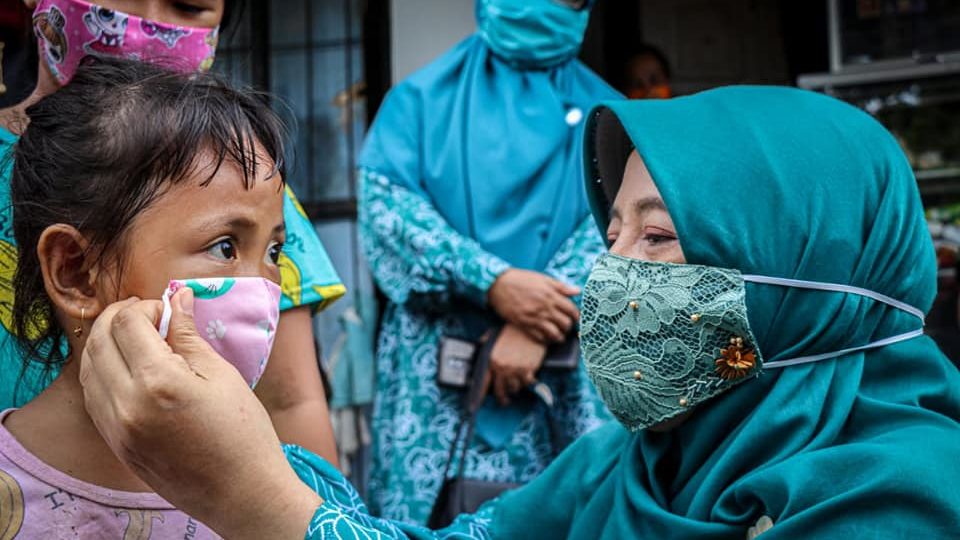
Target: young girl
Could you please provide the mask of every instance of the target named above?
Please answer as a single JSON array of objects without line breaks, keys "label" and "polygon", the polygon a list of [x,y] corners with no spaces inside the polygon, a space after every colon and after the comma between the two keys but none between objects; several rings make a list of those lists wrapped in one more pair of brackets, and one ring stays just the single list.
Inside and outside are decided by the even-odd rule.
[{"label": "young girl", "polygon": [[[31,359],[65,364],[55,382],[24,408],[3,411],[0,432],[0,538],[213,538],[210,530],[166,503],[116,459],[87,415],[78,378],[80,358],[92,322],[107,304],[126,297],[160,298],[171,279],[253,277],[279,282],[278,260],[284,240],[283,132],[281,122],[257,96],[233,89],[214,76],[171,74],[145,64],[106,60],[79,70],[71,83],[27,110],[32,121],[16,146],[11,192],[20,265],[15,278],[14,321],[24,349]],[[54,345],[67,340],[67,349]]]},{"label": "young girl", "polygon": [[[27,123],[26,108],[69,83],[73,73],[92,56],[114,56],[161,63],[171,69],[193,72],[210,69],[220,35],[232,36],[243,8],[243,0],[95,0],[21,0],[32,18],[38,49],[36,90],[22,102],[0,111],[0,156],[6,153]],[[283,441],[302,445],[335,462],[336,452],[315,350],[312,314],[325,308],[345,291],[312,224],[289,188],[284,206],[288,242],[280,261],[282,286],[281,317],[270,366],[255,390]],[[6,189],[11,169],[0,166],[0,409],[18,407],[34,398],[52,381],[60,366],[17,361],[21,357],[13,339],[11,309],[15,295],[10,285],[17,262]],[[17,74],[6,73],[8,80]],[[16,0],[4,0],[4,6]]]}]

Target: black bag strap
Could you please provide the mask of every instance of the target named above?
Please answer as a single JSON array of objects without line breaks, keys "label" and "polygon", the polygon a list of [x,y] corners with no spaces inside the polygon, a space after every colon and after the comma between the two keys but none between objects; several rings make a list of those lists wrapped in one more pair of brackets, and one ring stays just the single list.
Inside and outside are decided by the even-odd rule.
[{"label": "black bag strap", "polygon": [[[464,397],[464,409],[467,413],[462,417],[450,449],[443,475],[443,480],[447,479],[455,457],[457,448],[462,439],[463,443],[456,478],[463,478],[467,453],[474,434],[477,413],[483,401],[482,391],[485,379],[489,370],[490,358],[501,329],[497,328],[490,332],[487,338],[478,349],[474,358],[470,384],[468,391]],[[466,429],[466,438],[461,437]]]}]

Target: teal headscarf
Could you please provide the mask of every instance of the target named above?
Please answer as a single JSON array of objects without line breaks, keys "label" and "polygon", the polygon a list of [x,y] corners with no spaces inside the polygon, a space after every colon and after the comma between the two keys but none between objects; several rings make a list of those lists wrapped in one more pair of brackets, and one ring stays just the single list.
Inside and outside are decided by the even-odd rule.
[{"label": "teal headscarf", "polygon": [[[919,337],[905,342],[809,364],[771,370],[699,406],[684,424],[670,432],[629,434],[621,425],[611,425],[581,439],[529,486],[504,496],[498,503],[494,528],[497,537],[574,538],[741,538],[765,515],[775,524],[762,538],[958,538],[960,527],[960,375],[929,337]],[[673,100],[610,103],[591,114],[586,135],[587,179],[598,224],[603,228],[629,152],[635,145],[660,191],[675,224],[687,262],[736,269],[746,273],[853,285],[883,293],[927,311],[935,294],[935,260],[914,177],[894,139],[866,113],[823,95],[785,88],[729,87]],[[748,317],[765,359],[769,361],[861,345],[915,328],[916,319],[878,302],[854,295],[747,284]]]},{"label": "teal headscarf", "polygon": [[[543,65],[520,67],[493,52],[484,37],[477,33],[390,90],[368,135],[358,163],[429,200],[455,230],[478,241],[483,248],[518,268],[541,270],[590,212],[580,180],[582,168],[580,143],[586,112],[603,100],[619,98],[619,94],[575,58],[575,48]],[[515,0],[478,0],[477,9],[482,28],[497,27],[499,35],[515,35],[529,55],[555,56],[548,39],[543,42],[523,36],[520,28],[501,28],[503,20],[491,21],[484,13],[508,7]],[[524,21],[541,13],[567,13],[573,20],[586,19],[587,11],[562,6],[554,0],[525,0]],[[582,26],[575,36],[577,46],[582,38]],[[540,30],[527,28],[528,34],[544,34]]]}]

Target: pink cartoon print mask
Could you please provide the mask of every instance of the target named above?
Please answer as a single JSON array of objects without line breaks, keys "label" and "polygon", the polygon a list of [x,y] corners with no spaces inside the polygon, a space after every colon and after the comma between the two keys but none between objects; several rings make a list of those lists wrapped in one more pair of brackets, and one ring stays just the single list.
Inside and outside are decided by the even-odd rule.
[{"label": "pink cartoon print mask", "polygon": [[194,291],[194,320],[200,336],[210,344],[212,348],[236,368],[251,387],[255,387],[264,371],[271,352],[279,319],[280,287],[272,281],[257,277],[215,278],[171,280],[162,297],[164,307],[159,330],[162,337],[167,337],[171,315],[170,299],[180,288],[189,287]]},{"label": "pink cartoon print mask", "polygon": [[218,29],[175,26],[152,21],[79,0],[40,0],[33,14],[33,26],[38,39],[39,53],[60,85],[67,84],[84,61],[97,56],[115,56],[156,63],[170,69],[185,73],[208,70],[212,64],[218,39]]}]

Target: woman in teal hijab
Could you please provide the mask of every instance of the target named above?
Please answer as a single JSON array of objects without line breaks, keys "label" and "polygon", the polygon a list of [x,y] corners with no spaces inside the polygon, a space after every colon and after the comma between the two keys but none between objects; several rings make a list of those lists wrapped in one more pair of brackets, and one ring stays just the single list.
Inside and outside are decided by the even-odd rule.
[{"label": "woman in teal hijab", "polygon": [[912,171],[892,136],[865,113],[826,96],[788,88],[730,87],[668,101],[611,102],[590,115],[586,132],[587,178],[595,219],[608,237],[611,253],[600,258],[585,288],[581,330],[587,367],[603,399],[619,420],[580,438],[534,481],[491,502],[446,530],[433,532],[371,518],[333,468],[295,451],[289,456],[297,471],[324,496],[308,538],[346,538],[348,531],[417,538],[795,538],[960,538],[960,374],[929,338],[922,335],[922,319],[935,294],[935,260]]},{"label": "woman in teal hijab", "polygon": [[[373,414],[373,460],[368,493],[373,511],[385,517],[421,524],[429,518],[461,420],[463,391],[437,385],[438,348],[444,336],[475,342],[491,327],[506,324],[492,355],[492,391],[508,406],[488,399],[478,414],[475,438],[467,454],[466,478],[521,484],[534,478],[570,441],[610,419],[582,370],[537,373],[548,345],[570,335],[579,311],[570,297],[577,294],[603,244],[590,217],[588,203],[579,181],[582,169],[580,148],[585,112],[599,102],[619,95],[575,58],[589,17],[589,3],[582,0],[477,0],[478,32],[392,89],[373,123],[360,157],[359,222],[362,243],[375,280],[388,299],[377,349],[377,394]],[[525,390],[535,377],[547,387],[552,407]]]}]

